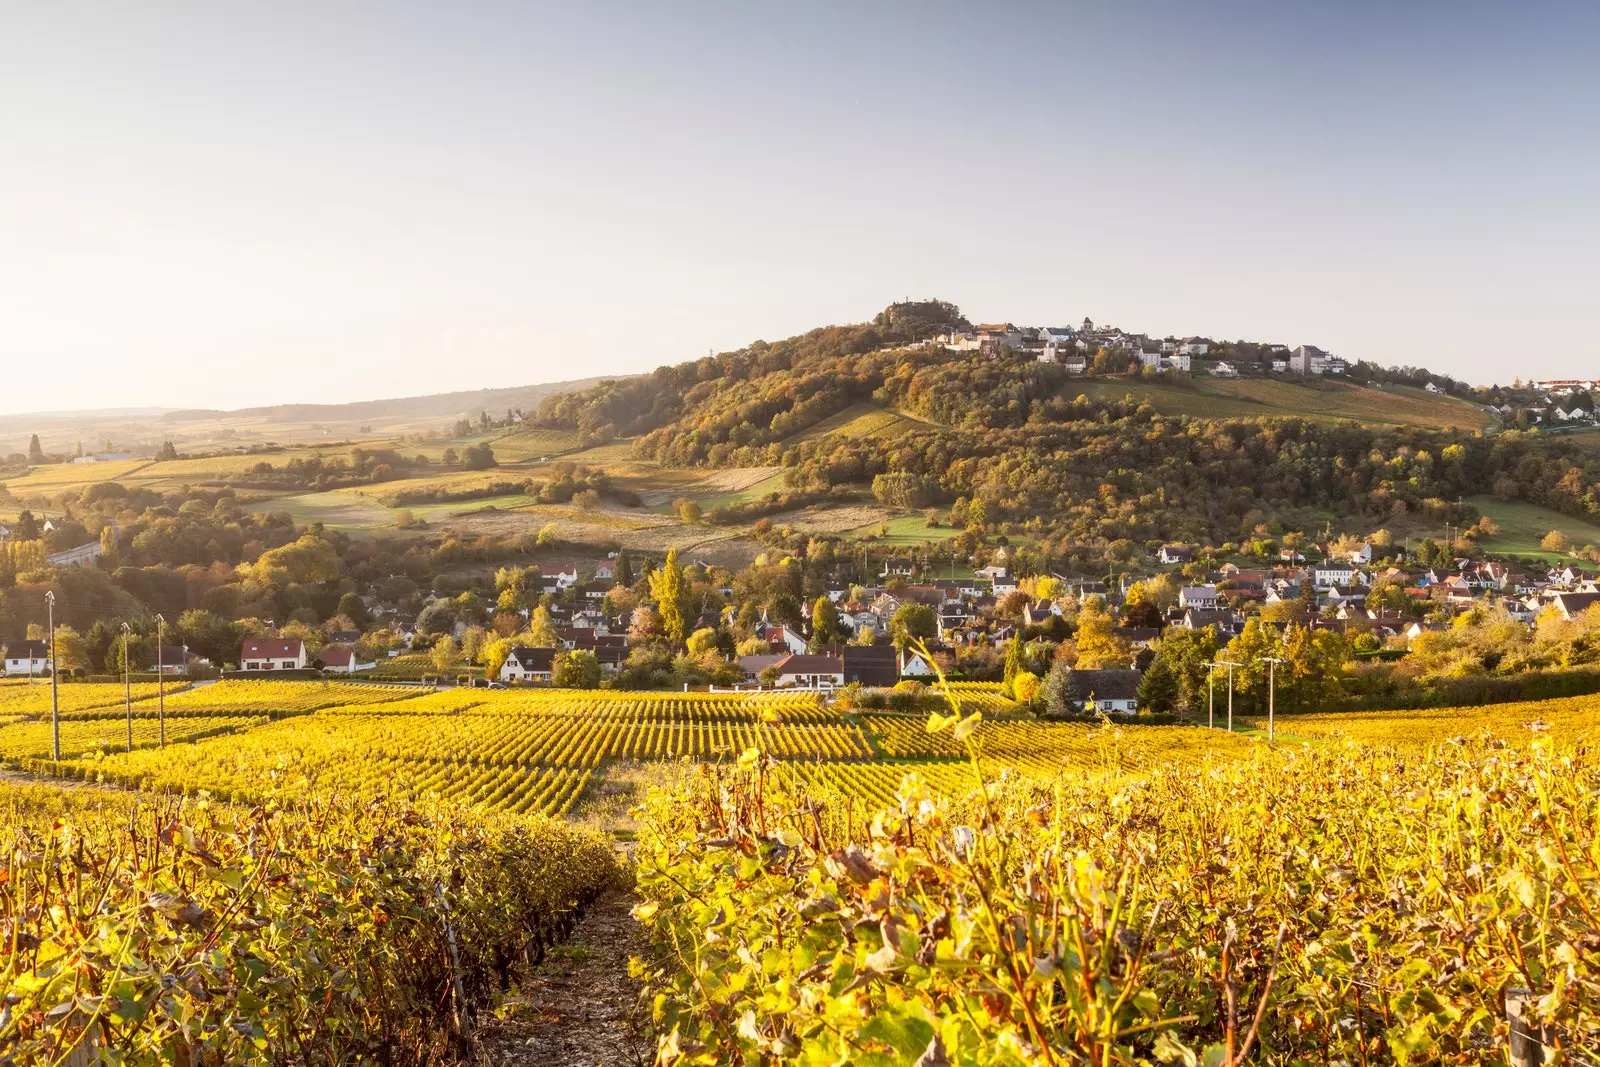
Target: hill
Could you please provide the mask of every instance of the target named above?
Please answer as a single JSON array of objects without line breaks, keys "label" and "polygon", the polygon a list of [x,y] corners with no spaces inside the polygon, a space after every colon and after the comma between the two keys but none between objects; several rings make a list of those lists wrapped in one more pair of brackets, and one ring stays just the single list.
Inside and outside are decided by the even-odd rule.
[{"label": "hill", "polygon": [[[816,511],[858,509],[866,500],[888,511],[882,518],[856,518],[856,536],[922,540],[953,538],[971,524],[971,507],[1011,536],[1059,544],[1143,543],[1162,538],[1230,541],[1347,518],[1421,535],[1472,517],[1463,499],[1494,485],[1497,495],[1563,511],[1583,510],[1582,494],[1550,491],[1577,453],[1588,470],[1593,456],[1538,435],[1500,434],[1497,419],[1469,399],[1407,385],[1418,373],[1354,364],[1348,378],[1249,374],[1235,379],[1144,370],[1125,353],[1096,352],[1090,375],[1075,376],[1059,363],[1005,346],[960,351],[937,338],[967,321],[954,306],[933,300],[909,312],[895,304],[867,323],[826,327],[547,399],[539,410],[538,426],[593,442],[625,441],[634,460],[668,469],[781,468],[785,473],[735,497],[704,497],[714,522],[748,522],[761,515],[801,530],[840,528]],[[948,511],[938,522],[883,521],[924,509]],[[1530,453],[1537,456],[1532,479],[1510,468]]]},{"label": "hill", "polygon": [[90,451],[109,439],[117,450],[151,454],[165,441],[171,440],[183,451],[197,452],[229,445],[273,441],[283,442],[364,436],[386,436],[442,428],[462,417],[476,418],[483,410],[497,415],[509,409],[533,412],[544,399],[560,393],[593,388],[603,379],[590,378],[571,381],[334,404],[299,403],[226,410],[194,409],[125,409],[0,415],[0,456],[26,452],[30,436],[37,433],[46,452],[70,453],[81,441]]}]

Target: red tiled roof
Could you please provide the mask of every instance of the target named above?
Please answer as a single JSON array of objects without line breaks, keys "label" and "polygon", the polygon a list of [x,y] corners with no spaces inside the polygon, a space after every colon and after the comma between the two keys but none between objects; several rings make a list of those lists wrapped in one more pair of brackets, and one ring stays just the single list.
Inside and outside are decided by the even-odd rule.
[{"label": "red tiled roof", "polygon": [[244,642],[242,653],[243,659],[292,659],[300,657],[303,650],[303,641],[299,639],[252,639]]}]

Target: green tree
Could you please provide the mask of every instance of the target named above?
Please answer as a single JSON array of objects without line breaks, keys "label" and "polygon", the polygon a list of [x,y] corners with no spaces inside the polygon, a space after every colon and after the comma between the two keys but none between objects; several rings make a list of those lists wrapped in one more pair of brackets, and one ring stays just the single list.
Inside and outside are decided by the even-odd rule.
[{"label": "green tree", "polygon": [[31,464],[38,464],[43,462],[45,457],[40,440],[36,433],[31,435],[28,447],[28,462]]},{"label": "green tree", "polygon": [[1014,683],[1016,678],[1024,669],[1024,662],[1022,641],[1020,633],[1013,637],[1009,644],[1004,664],[1003,680],[1006,691],[1015,695]]},{"label": "green tree", "polygon": [[435,669],[444,674],[456,667],[461,662],[460,655],[455,639],[449,635],[443,635],[438,638],[430,652],[430,660]]},{"label": "green tree", "polygon": [[631,587],[634,583],[635,578],[631,560],[624,551],[619,551],[614,564],[614,579],[617,585]]},{"label": "green tree", "polygon": [[675,646],[683,644],[687,622],[686,589],[682,567],[678,564],[678,552],[675,547],[669,550],[665,563],[650,575],[650,589],[652,597],[655,601],[665,635]]},{"label": "green tree", "polygon": [[687,640],[687,651],[692,656],[703,656],[716,653],[718,645],[718,635],[716,630],[710,627],[703,627],[691,634]]},{"label": "green tree", "polygon": [[549,648],[560,644],[559,636],[553,622],[552,614],[547,606],[542,604],[534,609],[529,626],[529,639],[532,647]]},{"label": "green tree", "polygon": [[1138,703],[1141,709],[1159,714],[1166,714],[1173,710],[1178,697],[1178,686],[1176,677],[1165,661],[1158,656],[1143,673],[1137,691]]},{"label": "green tree", "polygon": [[819,646],[837,641],[841,635],[838,609],[831,598],[824,594],[818,597],[812,605],[812,645]]},{"label": "green tree", "polygon": [[896,647],[903,651],[916,640],[929,641],[937,634],[937,618],[930,606],[914,602],[908,602],[901,605],[892,616],[890,624],[891,637]]},{"label": "green tree", "polygon": [[568,688],[585,689],[598,688],[603,673],[594,652],[584,649],[560,652],[555,658],[552,670],[552,680],[555,685]]}]

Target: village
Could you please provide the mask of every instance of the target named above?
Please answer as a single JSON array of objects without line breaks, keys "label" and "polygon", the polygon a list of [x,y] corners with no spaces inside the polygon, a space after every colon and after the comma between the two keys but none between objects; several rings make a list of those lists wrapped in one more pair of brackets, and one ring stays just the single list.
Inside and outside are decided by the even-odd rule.
[{"label": "village", "polygon": [[[944,566],[898,555],[869,561],[870,574],[844,566],[797,623],[762,617],[702,690],[890,688],[905,682],[927,683],[941,674],[959,680],[965,650],[1060,642],[1084,608],[1106,612],[1114,622],[1110,635],[1127,653],[1127,663],[1072,672],[1073,691],[1092,695],[1095,712],[1138,714],[1141,676],[1164,637],[1174,631],[1208,634],[1219,644],[1237,637],[1251,619],[1280,627],[1291,616],[1312,631],[1338,632],[1360,653],[1403,657],[1420,636],[1445,632],[1465,612],[1489,612],[1528,629],[1543,615],[1571,621],[1600,601],[1600,577],[1572,563],[1520,570],[1495,560],[1453,557],[1447,566],[1398,545],[1346,539],[1322,544],[1296,542],[1273,561],[1217,561],[1216,553],[1179,543],[1163,544],[1142,563],[1104,580],[1053,574],[1018,577],[1005,566],[1006,550],[999,547],[965,577],[938,577]],[[537,611],[548,620],[548,644],[516,642],[487,674],[442,668],[421,679],[428,685],[550,686],[560,681],[558,660],[577,651],[593,658],[603,685],[612,686],[641,641],[631,593],[618,580],[615,559],[545,563],[529,569],[531,602],[506,629],[521,629]],[[249,637],[228,662],[213,662],[183,645],[160,645],[149,668],[165,677],[343,677],[393,680],[384,667],[447,640],[471,644],[472,620],[455,610],[461,599],[429,592],[416,616],[406,616],[370,597],[367,630],[323,629],[310,638],[288,634]],[[52,671],[48,641],[32,639],[8,643],[2,656],[6,675],[44,677]],[[707,606],[693,626],[711,634],[734,629],[737,598],[731,582],[715,590],[722,606]],[[453,619],[442,634],[428,618],[435,608],[448,608]],[[823,599],[833,608],[823,634],[815,621]]]}]

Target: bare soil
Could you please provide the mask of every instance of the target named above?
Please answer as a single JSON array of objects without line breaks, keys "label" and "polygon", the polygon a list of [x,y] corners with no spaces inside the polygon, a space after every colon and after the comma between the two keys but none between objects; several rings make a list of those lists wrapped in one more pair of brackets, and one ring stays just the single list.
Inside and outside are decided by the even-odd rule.
[{"label": "bare soil", "polygon": [[619,889],[589,907],[569,941],[551,951],[522,990],[506,999],[496,1017],[486,1021],[478,1036],[476,1060],[485,1067],[644,1067],[654,1061],[655,1041],[639,998],[639,987],[628,974],[629,958],[647,951],[641,929],[630,913],[635,898]]}]

